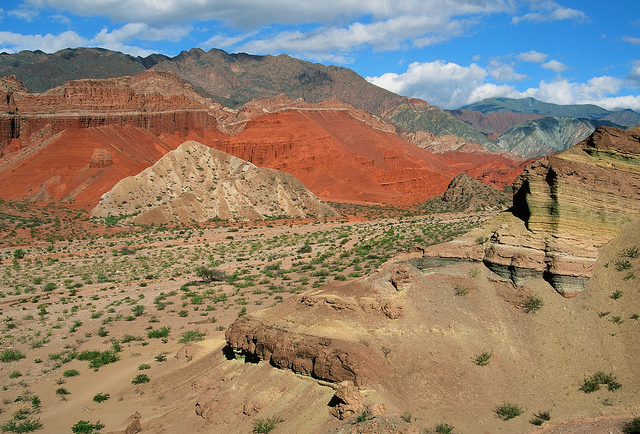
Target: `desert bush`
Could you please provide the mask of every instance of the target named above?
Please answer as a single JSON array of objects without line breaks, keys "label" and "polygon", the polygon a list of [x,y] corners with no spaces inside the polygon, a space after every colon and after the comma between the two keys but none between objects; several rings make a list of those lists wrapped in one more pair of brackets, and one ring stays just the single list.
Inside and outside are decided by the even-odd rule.
[{"label": "desert bush", "polygon": [[640,418],[636,418],[632,420],[632,421],[625,425],[624,430],[625,434],[640,434]]},{"label": "desert bush", "polygon": [[454,288],[454,292],[456,296],[464,296],[468,294],[468,289],[462,286],[458,285],[457,284]]},{"label": "desert bush", "polygon": [[179,343],[187,343],[196,341],[200,341],[204,340],[205,333],[204,332],[200,332],[196,330],[192,330],[182,333],[182,334],[179,340]]},{"label": "desert bush", "polygon": [[74,434],[92,434],[96,433],[106,426],[98,421],[92,424],[90,421],[81,420],[73,425],[71,429]]},{"label": "desert bush", "polygon": [[640,250],[637,246],[634,246],[623,249],[621,253],[621,256],[631,258],[636,258],[640,257]]},{"label": "desert bush", "polygon": [[611,295],[610,298],[614,300],[617,300],[621,298],[623,294],[623,291],[619,290],[615,290]]},{"label": "desert bush", "polygon": [[149,330],[147,334],[148,338],[164,338],[168,337],[171,327],[169,326],[164,326],[159,329],[153,329]]},{"label": "desert bush", "polygon": [[62,375],[67,378],[72,377],[74,377],[80,375],[79,371],[75,369],[72,369],[64,371]]},{"label": "desert bush", "polygon": [[150,364],[141,364],[138,366],[138,370],[147,370],[151,368]]},{"label": "desert bush", "polygon": [[492,355],[492,352],[489,352],[485,351],[475,357],[474,358],[474,363],[479,366],[486,366],[488,363]]},{"label": "desert bush", "polygon": [[494,411],[497,417],[505,421],[516,417],[522,414],[523,410],[521,406],[508,402],[497,407]]},{"label": "desert bush", "polygon": [[145,374],[137,374],[132,381],[132,384],[136,385],[146,383],[150,381],[150,378]]},{"label": "desert bush", "polygon": [[196,275],[201,279],[206,282],[220,282],[225,280],[226,276],[224,272],[215,268],[211,269],[203,266],[196,269]]},{"label": "desert bush", "polygon": [[110,395],[108,394],[98,393],[93,397],[93,401],[99,403],[101,403],[109,399],[110,397]]},{"label": "desert bush", "polygon": [[530,295],[523,301],[522,306],[526,313],[535,313],[542,308],[543,304],[543,300],[538,297],[534,295]]},{"label": "desert bush", "polygon": [[14,418],[1,425],[0,424],[0,429],[2,432],[25,433],[34,431],[39,429],[43,426],[39,419],[35,419],[24,416],[26,417],[22,419],[18,419]]},{"label": "desert bush", "polygon": [[63,387],[58,387],[60,388],[56,389],[55,394],[60,396],[64,396],[70,394],[70,393],[67,389]]},{"label": "desert bush", "polygon": [[435,431],[436,433],[441,434],[451,434],[453,431],[454,427],[446,423],[441,423],[436,426]]},{"label": "desert bush", "polygon": [[160,354],[154,357],[157,362],[163,362],[167,360],[167,358],[165,354]]},{"label": "desert bush", "polygon": [[0,362],[6,363],[19,360],[26,357],[24,354],[17,350],[8,348],[0,351]]},{"label": "desert bush", "polygon": [[632,264],[631,263],[628,259],[623,259],[625,260],[616,260],[614,263],[614,267],[616,271],[622,271],[627,270],[632,268]]},{"label": "desert bush", "polygon": [[106,350],[101,352],[96,350],[91,351],[87,350],[78,354],[77,359],[80,360],[89,361],[89,367],[95,369],[93,370],[98,370],[101,366],[115,362],[119,360],[119,357],[114,350]]},{"label": "desert bush", "polygon": [[591,376],[584,379],[581,386],[580,386],[579,390],[585,393],[591,393],[600,390],[600,385],[607,385],[608,390],[615,391],[621,388],[622,386],[616,379],[612,374],[607,374],[602,371],[599,371]]},{"label": "desert bush", "polygon": [[278,416],[274,416],[264,419],[260,418],[253,421],[253,433],[259,434],[262,433],[268,433],[272,431],[278,423],[284,422],[284,419]]},{"label": "desert bush", "polygon": [[21,372],[17,370],[13,370],[9,375],[9,378],[12,379],[18,378],[18,377],[22,376]]}]

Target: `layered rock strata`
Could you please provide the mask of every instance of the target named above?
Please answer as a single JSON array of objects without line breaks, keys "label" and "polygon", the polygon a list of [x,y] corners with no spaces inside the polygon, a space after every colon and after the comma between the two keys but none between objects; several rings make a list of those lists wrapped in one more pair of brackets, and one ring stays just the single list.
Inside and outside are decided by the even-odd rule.
[{"label": "layered rock strata", "polygon": [[623,225],[640,217],[640,128],[625,130],[601,126],[586,140],[564,152],[546,157],[529,165],[514,184],[515,191],[512,210],[487,223],[483,229],[475,231],[453,242],[427,249],[424,261],[460,258],[482,262],[495,272],[517,283],[532,277],[542,277],[564,296],[573,297],[582,291],[591,275],[600,248],[618,235]]}]

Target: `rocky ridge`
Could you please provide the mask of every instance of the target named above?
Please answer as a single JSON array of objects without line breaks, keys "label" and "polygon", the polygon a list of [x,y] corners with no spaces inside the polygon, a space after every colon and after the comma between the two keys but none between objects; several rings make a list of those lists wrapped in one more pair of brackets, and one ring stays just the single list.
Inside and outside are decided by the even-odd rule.
[{"label": "rocky ridge", "polygon": [[111,215],[124,216],[134,216],[127,219],[135,223],[154,224],[187,224],[218,220],[254,220],[272,217],[307,218],[334,217],[337,213],[314,196],[303,184],[287,173],[260,167],[196,142],[185,142],[176,149],[168,153],[152,166],[135,175],[121,180],[110,191],[103,195],[92,212],[93,216],[106,217]]},{"label": "rocky ridge", "polygon": [[510,196],[476,180],[466,173],[463,173],[455,177],[450,183],[444,193],[420,205],[419,208],[441,212],[465,212],[472,211],[503,210],[507,208],[511,202]]}]

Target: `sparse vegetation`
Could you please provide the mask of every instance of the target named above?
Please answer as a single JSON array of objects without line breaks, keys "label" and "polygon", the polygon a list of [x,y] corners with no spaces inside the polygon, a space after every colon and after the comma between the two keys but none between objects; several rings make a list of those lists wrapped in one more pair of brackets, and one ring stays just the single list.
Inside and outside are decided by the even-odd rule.
[{"label": "sparse vegetation", "polygon": [[98,432],[106,426],[99,421],[99,419],[96,423],[92,423],[89,421],[81,420],[73,425],[71,429],[74,434],[94,434]]},{"label": "sparse vegetation", "polygon": [[474,363],[479,366],[486,366],[488,363],[492,355],[492,352],[489,352],[485,351],[474,357]]},{"label": "sparse vegetation", "polygon": [[94,402],[101,403],[109,399],[111,395],[107,394],[99,393],[95,395],[94,394],[93,400]]},{"label": "sparse vegetation", "polygon": [[526,313],[531,313],[533,314],[537,312],[542,308],[544,304],[542,299],[534,295],[528,295],[523,302],[522,306]]},{"label": "sparse vegetation", "polygon": [[7,363],[15,361],[17,361],[26,357],[24,354],[19,351],[15,349],[7,348],[6,348],[0,351],[0,362]]},{"label": "sparse vegetation", "polygon": [[435,428],[435,432],[438,434],[452,434],[453,432],[454,427],[446,423],[439,423]]},{"label": "sparse vegetation", "polygon": [[137,385],[149,382],[150,380],[150,378],[145,374],[139,374],[135,376],[136,377],[132,380],[132,384]]},{"label": "sparse vegetation", "polygon": [[616,379],[612,374],[607,374],[602,371],[599,371],[591,376],[584,379],[579,389],[585,393],[592,393],[599,390],[601,385],[607,385],[608,391],[615,391],[621,388],[622,386]]},{"label": "sparse vegetation", "polygon": [[253,433],[268,433],[272,431],[276,426],[278,424],[284,421],[284,419],[278,416],[273,416],[266,418],[259,418],[253,421]]},{"label": "sparse vegetation", "polygon": [[200,341],[204,340],[205,333],[194,330],[183,332],[179,340],[180,343],[186,343]]},{"label": "sparse vegetation", "polygon": [[507,402],[495,408],[495,413],[497,417],[501,419],[506,421],[521,415],[523,412],[522,406],[508,402]]}]

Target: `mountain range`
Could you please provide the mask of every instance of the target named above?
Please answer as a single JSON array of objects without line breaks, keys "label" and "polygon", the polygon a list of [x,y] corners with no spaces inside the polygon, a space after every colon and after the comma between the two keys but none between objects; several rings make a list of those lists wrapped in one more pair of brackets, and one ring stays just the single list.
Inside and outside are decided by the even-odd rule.
[{"label": "mountain range", "polygon": [[630,110],[611,112],[595,106],[559,106],[530,99],[491,99],[454,111],[443,110],[424,101],[400,96],[371,84],[350,69],[307,62],[287,56],[256,56],[195,48],[175,56],[153,55],[143,58],[102,49],[67,49],[51,54],[24,51],[14,54],[0,53],[0,90],[3,94],[0,121],[0,173],[4,199],[24,199],[37,202],[62,201],[78,207],[94,208],[99,198],[124,177],[135,175],[187,140],[195,140],[256,165],[291,173],[322,200],[409,205],[419,204],[443,192],[456,174],[464,173],[500,189],[512,182],[524,165],[523,160],[566,149],[589,135],[597,125],[635,122],[640,116]]},{"label": "mountain range", "polygon": [[[502,146],[493,146],[499,137],[518,124],[546,116],[588,119],[593,126],[615,126],[630,127],[640,124],[640,115],[631,110],[610,111],[593,105],[561,105],[546,103],[530,98],[515,99],[503,98],[488,99],[452,111],[444,110],[421,101],[400,96],[371,84],[350,69],[303,61],[286,55],[270,56],[256,56],[243,53],[230,54],[218,49],[205,50],[194,48],[173,57],[156,54],[141,58],[103,49],[90,48],[64,49],[52,54],[24,51],[14,54],[0,53],[0,75],[16,75],[31,92],[42,92],[70,80],[84,78],[105,78],[136,74],[146,69],[173,72],[190,84],[203,96],[226,107],[237,109],[253,99],[273,97],[283,93],[293,100],[301,98],[310,103],[338,100],[395,124],[399,133],[428,131],[435,136],[452,135],[467,143],[477,143],[494,152],[518,150],[516,142],[507,143],[514,134],[502,138]],[[542,156],[549,151],[545,148],[513,153],[517,157]],[[576,143],[555,139],[559,144],[551,148],[562,150]],[[534,147],[537,140],[528,140]]]}]

